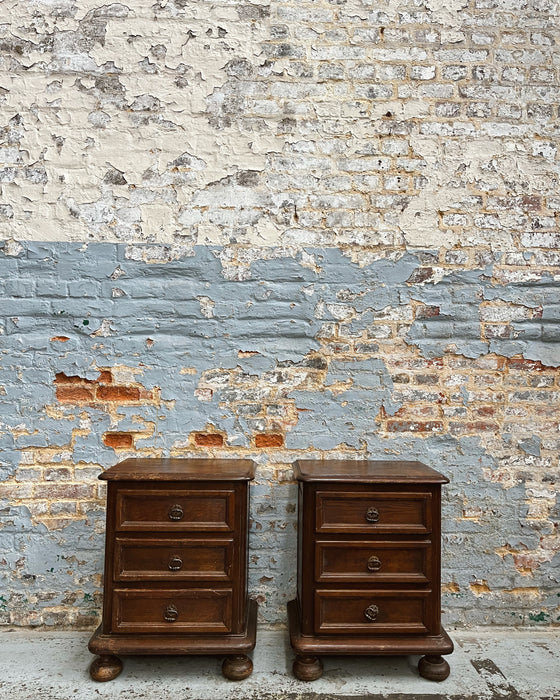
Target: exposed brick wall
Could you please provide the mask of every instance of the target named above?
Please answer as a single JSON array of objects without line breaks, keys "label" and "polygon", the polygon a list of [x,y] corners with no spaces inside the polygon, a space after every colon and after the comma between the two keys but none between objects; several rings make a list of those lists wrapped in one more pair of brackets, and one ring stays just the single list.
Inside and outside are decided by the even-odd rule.
[{"label": "exposed brick wall", "polygon": [[[419,458],[450,476],[444,499],[444,601],[447,618],[454,624],[554,622],[559,611],[556,598],[558,438],[560,372],[551,362],[557,349],[545,312],[558,290],[529,281],[497,285],[496,274],[516,269],[501,263],[469,271],[440,263],[441,283],[427,278],[423,252],[358,266],[336,250],[317,249],[253,264],[242,280],[225,280],[217,249],[198,248],[195,253],[158,266],[133,259],[122,245],[26,245],[17,256],[4,255],[3,263],[17,275],[17,287],[6,277],[2,292],[14,314],[6,319],[2,360],[2,477],[4,564],[7,597],[3,621],[18,624],[84,624],[98,613],[102,551],[104,485],[95,479],[102,469],[127,456],[248,456],[259,463],[258,479],[252,490],[251,592],[260,599],[262,619],[272,623],[284,620],[284,605],[295,585],[295,493],[290,463],[301,456]],[[106,280],[118,268],[121,294],[113,296],[111,284],[97,297],[35,295],[37,288],[61,289],[60,266],[67,262],[80,278],[94,261]],[[504,303],[511,293],[531,302],[531,307]],[[211,313],[203,314],[202,290],[213,303]],[[489,325],[501,325],[511,332],[488,334]]]},{"label": "exposed brick wall", "polygon": [[259,597],[261,620],[281,625],[295,585],[295,490],[290,463],[300,456],[420,458],[449,476],[444,505],[444,609],[449,624],[557,624],[560,620],[558,554],[560,267],[559,106],[560,102],[559,3],[551,0],[386,1],[358,0],[113,3],[104,5],[87,0],[28,3],[5,0],[0,42],[0,286],[3,303],[0,319],[0,624],[91,626],[99,615],[103,548],[104,486],[96,479],[101,470],[127,456],[250,456],[260,464],[252,496],[250,593]]}]

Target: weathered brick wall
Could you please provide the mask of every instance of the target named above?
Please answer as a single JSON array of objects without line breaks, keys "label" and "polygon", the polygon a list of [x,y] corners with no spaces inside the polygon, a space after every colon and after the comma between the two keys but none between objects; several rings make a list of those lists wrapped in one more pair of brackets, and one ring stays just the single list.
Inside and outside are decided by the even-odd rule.
[{"label": "weathered brick wall", "polygon": [[289,464],[300,456],[419,458],[449,476],[444,505],[444,611],[448,624],[555,624],[560,620],[560,587],[557,485],[560,447],[559,136],[560,64],[559,2],[492,0],[257,2],[140,1],[104,5],[92,0],[4,2],[0,8],[0,295],[0,623],[92,626],[99,614],[104,518],[100,470],[129,455],[250,456],[260,465],[252,496],[250,592],[259,598],[262,621],[284,623],[286,602],[295,592],[295,489]]}]

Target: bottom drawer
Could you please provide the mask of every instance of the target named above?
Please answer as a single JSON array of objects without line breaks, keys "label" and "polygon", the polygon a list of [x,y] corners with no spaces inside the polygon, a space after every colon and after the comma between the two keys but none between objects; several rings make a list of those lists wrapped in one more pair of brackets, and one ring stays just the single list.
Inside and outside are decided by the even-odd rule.
[{"label": "bottom drawer", "polygon": [[403,591],[317,590],[315,594],[315,633],[348,634],[389,634],[393,633],[424,634],[428,633],[431,591]]},{"label": "bottom drawer", "polygon": [[113,632],[128,633],[165,633],[172,634],[195,633],[226,633],[232,630],[232,591],[228,589],[213,590],[195,589],[159,589],[155,590],[145,589],[114,589],[113,594],[113,618],[112,622]]}]

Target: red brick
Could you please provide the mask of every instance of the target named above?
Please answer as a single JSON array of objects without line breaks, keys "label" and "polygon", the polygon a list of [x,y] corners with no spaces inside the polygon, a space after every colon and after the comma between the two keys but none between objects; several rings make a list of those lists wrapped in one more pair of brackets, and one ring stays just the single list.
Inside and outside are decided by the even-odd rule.
[{"label": "red brick", "polygon": [[118,432],[114,432],[112,433],[105,433],[103,436],[103,441],[105,445],[114,449],[127,449],[133,447],[133,438],[130,433]]},{"label": "red brick", "polygon": [[475,409],[474,413],[480,417],[490,417],[495,415],[495,408],[490,406],[482,406]]},{"label": "red brick", "polygon": [[99,386],[97,390],[97,399],[104,401],[108,401],[120,403],[124,403],[134,401],[138,401],[140,398],[140,393],[139,389],[135,387],[117,386]]},{"label": "red brick", "polygon": [[434,279],[434,269],[431,267],[419,267],[414,271],[406,282],[409,284],[419,284],[424,282],[430,280]]},{"label": "red brick", "polygon": [[219,447],[223,446],[224,440],[223,436],[219,434],[211,433],[196,433],[194,437],[195,442],[197,446],[212,447]]},{"label": "red brick", "polygon": [[443,430],[443,423],[440,421],[429,421],[425,422],[411,421],[396,421],[392,420],[387,422],[387,428],[389,432],[431,432]]},{"label": "red brick", "polygon": [[440,307],[436,306],[423,305],[416,308],[416,319],[428,318],[440,315]]},{"label": "red brick", "polygon": [[56,391],[56,396],[58,401],[68,403],[91,403],[94,399],[93,389],[86,386],[74,386],[57,386]]},{"label": "red brick", "polygon": [[284,439],[282,435],[278,434],[260,434],[255,437],[255,443],[256,447],[261,448],[277,448],[282,447],[284,443]]},{"label": "red brick", "polygon": [[39,484],[34,487],[34,498],[58,499],[79,500],[94,497],[94,485],[80,484],[49,483],[47,484]]},{"label": "red brick", "polygon": [[113,379],[112,374],[110,370],[102,370],[99,372],[99,376],[97,380],[97,381],[102,384],[108,384],[112,383]]},{"label": "red brick", "polygon": [[512,369],[520,370],[535,371],[543,371],[556,369],[549,366],[543,365],[540,361],[530,360],[522,358],[510,358],[508,361],[508,367]]},{"label": "red brick", "polygon": [[92,381],[81,377],[77,375],[67,375],[63,372],[55,373],[55,384],[84,384],[89,385],[93,383]]}]

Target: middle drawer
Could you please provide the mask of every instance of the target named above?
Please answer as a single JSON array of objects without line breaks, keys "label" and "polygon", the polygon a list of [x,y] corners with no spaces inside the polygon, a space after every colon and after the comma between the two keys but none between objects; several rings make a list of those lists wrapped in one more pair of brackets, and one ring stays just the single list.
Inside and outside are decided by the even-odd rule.
[{"label": "middle drawer", "polygon": [[177,539],[173,538],[151,539],[143,537],[116,537],[115,542],[114,569],[113,574],[115,581],[181,580],[186,581],[204,580],[213,581],[231,581],[234,544],[233,539]]},{"label": "middle drawer", "polygon": [[417,541],[330,541],[320,540],[315,543],[315,581],[324,583],[357,582],[380,583],[409,583],[424,584],[429,583],[431,577],[432,559],[431,541],[427,540]]}]

